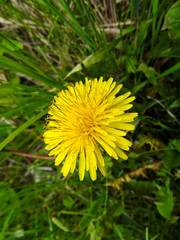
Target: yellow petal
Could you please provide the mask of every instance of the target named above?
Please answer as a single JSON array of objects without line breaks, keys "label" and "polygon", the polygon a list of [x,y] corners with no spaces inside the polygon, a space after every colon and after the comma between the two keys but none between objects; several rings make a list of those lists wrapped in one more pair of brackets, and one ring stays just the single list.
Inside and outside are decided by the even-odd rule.
[{"label": "yellow petal", "polygon": [[79,149],[76,149],[78,150],[74,153],[70,152],[72,153],[68,154],[63,166],[61,170],[61,171],[65,177],[66,175],[67,177],[67,173],[68,174],[71,167],[72,167],[72,170],[74,166],[71,165],[75,163],[73,162],[76,161],[79,151]]},{"label": "yellow petal", "polygon": [[123,85],[121,84],[117,86],[110,94],[110,95],[107,96],[110,97],[117,94],[121,89]]},{"label": "yellow petal", "polygon": [[103,175],[104,176],[106,176],[106,172],[105,167],[98,163],[98,167],[100,171]]},{"label": "yellow petal", "polygon": [[76,165],[76,160],[72,163],[70,172],[73,173],[75,169]]},{"label": "yellow petal", "polygon": [[104,160],[102,156],[101,151],[100,151],[98,146],[96,146],[95,149],[95,153],[97,158],[97,162],[102,166],[104,166],[105,165]]},{"label": "yellow petal", "polygon": [[[98,136],[100,137],[102,141],[106,143],[112,147],[116,147],[115,143],[112,141],[111,140],[111,139],[110,135],[105,136],[101,135]],[[116,139],[115,138],[115,140],[116,140]]]},{"label": "yellow petal", "polygon": [[117,142],[117,146],[123,150],[129,151],[129,147],[128,146],[121,143],[122,142]]},{"label": "yellow petal", "polygon": [[84,149],[82,149],[80,153],[79,166],[79,175],[80,181],[83,181],[84,177],[85,169],[85,160]]},{"label": "yellow petal", "polygon": [[91,158],[90,156],[91,162],[89,162],[89,170],[91,178],[93,181],[96,180],[97,176],[96,175],[97,164],[97,160],[95,155],[94,152],[91,152]]},{"label": "yellow petal", "polygon": [[114,134],[116,137],[116,135],[121,136],[125,136],[126,134],[127,133],[113,128],[107,127],[103,128],[109,133]]},{"label": "yellow petal", "polygon": [[112,156],[112,148],[102,140],[98,137],[95,136],[95,138],[100,144],[109,155]]},{"label": "yellow petal", "polygon": [[118,108],[122,111],[130,110],[129,109],[133,107],[133,105],[131,104],[126,104],[128,105],[123,105]]},{"label": "yellow petal", "polygon": [[116,98],[112,101],[112,105],[116,105],[120,103],[132,93],[130,92],[128,92]]},{"label": "yellow petal", "polygon": [[85,148],[86,156],[85,161],[86,167],[86,171],[90,171],[89,170],[90,161],[89,163],[90,152],[88,147],[86,144]]},{"label": "yellow petal", "polygon": [[90,169],[89,170],[91,179],[94,181],[95,181],[97,177],[96,172],[96,171],[90,164]]},{"label": "yellow petal", "polygon": [[112,150],[112,157],[117,160],[118,159],[118,155],[117,154],[114,150],[113,148]]},{"label": "yellow petal", "polygon": [[130,141],[123,137],[119,136],[117,138],[117,143],[122,143],[124,145],[129,147],[133,145],[132,144]]},{"label": "yellow petal", "polygon": [[62,136],[62,131],[55,130],[57,131],[53,130],[49,130],[45,132],[43,136],[45,137],[43,138],[60,138],[58,137]]},{"label": "yellow petal", "polygon": [[122,123],[116,122],[112,122],[114,123],[110,123],[110,127],[114,127],[118,129],[125,130],[129,130],[130,131],[135,129],[135,126],[131,124]]},{"label": "yellow petal", "polygon": [[118,148],[115,148],[115,150],[118,156],[123,159],[126,160],[127,160],[128,157],[127,156],[123,151]]},{"label": "yellow petal", "polygon": [[133,101],[134,101],[135,97],[134,96],[129,98],[128,98],[124,100],[120,103],[117,105],[120,106],[125,105]]},{"label": "yellow petal", "polygon": [[55,162],[55,166],[58,166],[64,159],[68,152],[70,148],[68,148],[63,151],[56,157]]},{"label": "yellow petal", "polygon": [[138,116],[138,114],[136,113],[126,113],[122,115],[121,116],[121,121],[124,122],[131,122],[135,119],[134,118]]},{"label": "yellow petal", "polygon": [[63,166],[61,170],[61,173],[64,174],[62,175],[66,177],[69,172],[71,165],[72,158],[72,154],[70,154],[72,153],[68,154],[66,158]]}]

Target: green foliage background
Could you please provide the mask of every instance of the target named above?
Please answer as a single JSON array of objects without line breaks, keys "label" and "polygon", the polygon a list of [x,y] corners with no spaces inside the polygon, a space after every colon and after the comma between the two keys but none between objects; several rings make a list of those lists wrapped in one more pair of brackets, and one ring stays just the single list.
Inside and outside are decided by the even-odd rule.
[{"label": "green foliage background", "polygon": [[[0,187],[0,239],[51,239],[104,240],[108,239],[137,240],[142,239],[149,240],[162,239],[175,240],[180,239],[180,224],[179,220],[180,208],[180,168],[180,84],[179,80],[180,70],[180,1],[152,0],[111,1],[89,0],[41,0],[37,1],[33,0],[12,1],[0,0],[0,30],[0,63],[2,67],[0,71],[0,176],[1,180]],[[127,161],[114,160],[105,155],[107,174],[105,178],[98,173],[98,180],[93,183],[87,173],[84,181],[80,182],[78,178],[78,170],[66,178],[62,177],[59,167],[55,168],[53,159],[49,159],[42,137],[46,114],[50,104],[57,92],[78,81],[82,80],[86,77],[93,78],[103,76],[105,80],[112,76],[119,83],[124,83],[123,92],[131,91],[136,97],[132,111],[140,113],[136,119],[134,132],[128,133],[128,138],[134,142]]]}]

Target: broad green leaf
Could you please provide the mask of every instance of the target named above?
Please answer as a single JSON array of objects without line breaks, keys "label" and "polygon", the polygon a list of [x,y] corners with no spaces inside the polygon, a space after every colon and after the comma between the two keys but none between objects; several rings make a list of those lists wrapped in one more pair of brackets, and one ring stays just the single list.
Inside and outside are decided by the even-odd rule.
[{"label": "broad green leaf", "polygon": [[171,104],[170,105],[167,109],[170,109],[180,107],[180,98],[176,100]]},{"label": "broad green leaf", "polygon": [[66,232],[69,232],[69,230],[61,221],[54,217],[52,217],[52,222],[58,227],[62,230]]},{"label": "broad green leaf", "polygon": [[80,223],[80,225],[82,229],[86,228],[95,217],[100,208],[102,204],[102,199],[97,199],[99,200],[94,201],[91,207],[88,211],[88,215],[84,215],[81,220]]},{"label": "broad green leaf", "polygon": [[166,150],[163,157],[164,164],[165,166],[168,171],[171,171],[171,169],[176,167],[180,166],[180,153],[178,151],[174,150]]},{"label": "broad green leaf", "polygon": [[180,18],[179,20],[180,12],[180,0],[179,0],[175,2],[171,7],[167,13],[165,17],[165,21],[163,27],[163,29],[167,29],[178,28],[180,25]]},{"label": "broad green leaf", "polygon": [[63,205],[69,209],[71,208],[74,203],[74,201],[70,196],[66,196],[63,200]]},{"label": "broad green leaf", "polygon": [[169,29],[169,35],[172,40],[179,41],[180,39],[180,0],[176,1],[169,10],[165,17],[165,21],[163,26],[162,29]]},{"label": "broad green leaf", "polygon": [[173,194],[171,190],[170,192],[169,186],[164,187],[160,186],[157,185],[159,191],[157,193],[156,191],[156,196],[159,201],[160,202],[155,202],[155,204],[157,207],[158,211],[161,215],[162,216],[167,220],[170,220],[170,216],[173,208]]},{"label": "broad green leaf", "polygon": [[133,57],[127,57],[126,60],[126,68],[128,73],[135,73],[136,71],[137,64],[137,60]]},{"label": "broad green leaf", "polygon": [[118,45],[114,48],[118,49],[123,52],[127,54],[126,56],[131,55],[133,51],[132,48],[132,46],[126,42],[122,40],[117,44]]},{"label": "broad green leaf", "polygon": [[120,203],[120,206],[116,208],[115,212],[112,214],[112,217],[118,217],[122,214],[123,208],[124,210],[122,203]]},{"label": "broad green leaf", "polygon": [[164,57],[175,58],[180,58],[180,47],[178,46],[174,46],[171,48],[169,48],[160,53],[160,57]]},{"label": "broad green leaf", "polygon": [[157,85],[157,80],[156,82],[155,78],[158,74],[154,68],[148,66],[144,63],[141,63],[138,68],[137,71],[139,71],[143,72],[148,79],[150,83],[154,84],[152,85]]},{"label": "broad green leaf", "polygon": [[134,94],[144,87],[148,82],[147,80],[145,81],[144,81],[136,85],[132,90],[132,94]]},{"label": "broad green leaf", "polygon": [[173,147],[177,147],[176,148],[180,153],[180,139],[174,139],[170,141],[170,147],[172,145]]},{"label": "broad green leaf", "polygon": [[172,168],[175,168],[180,166],[180,139],[172,139],[174,140],[170,140],[169,147],[172,148],[176,148],[177,150],[174,149],[170,150],[166,150],[163,157],[164,164],[165,168],[169,171],[171,171]]},{"label": "broad green leaf", "polygon": [[[107,57],[107,51],[109,51],[116,47],[119,42],[121,39],[121,37],[108,44],[106,48],[101,49],[87,57],[87,58],[77,65],[66,75],[64,79],[68,78],[68,77],[74,73],[78,72],[78,71],[82,70],[82,65],[83,65],[88,68],[92,65],[101,61]],[[129,33],[133,31],[134,29],[134,27],[128,27],[122,34],[122,36],[124,36]]]},{"label": "broad green leaf", "polygon": [[[103,49],[101,50],[100,50],[92,54],[80,63],[73,68],[65,77],[64,79],[68,78],[68,77],[74,73],[78,72],[78,71],[82,70],[82,64],[87,68],[88,68],[92,65],[99,62],[104,59],[107,55],[107,49]],[[117,44],[120,40],[120,38],[116,40],[107,46],[108,50],[109,51],[117,45]]]}]

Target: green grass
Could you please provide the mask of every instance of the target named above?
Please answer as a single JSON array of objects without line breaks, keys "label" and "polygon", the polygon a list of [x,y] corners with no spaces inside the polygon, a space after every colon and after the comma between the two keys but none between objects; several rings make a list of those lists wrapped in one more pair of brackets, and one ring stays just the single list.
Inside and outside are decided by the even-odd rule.
[{"label": "green grass", "polygon": [[[1,13],[0,24],[1,29],[0,40],[0,105],[0,197],[1,201],[0,208],[0,240],[17,239],[27,239],[44,240],[49,239],[106,240],[110,239],[133,240],[143,239],[148,240],[175,240],[180,239],[179,221],[180,175],[180,85],[179,81],[180,67],[179,61],[180,53],[179,43],[180,39],[180,1],[170,1],[162,0],[146,1],[132,0],[130,4],[126,1],[94,1],[90,0],[64,1],[35,0],[11,1],[0,0],[0,9]],[[32,158],[31,155],[48,156],[42,137],[46,114],[53,98],[60,90],[65,89],[68,85],[84,79],[86,77],[93,78],[103,76],[105,80],[112,76],[116,82],[124,85],[123,92],[131,91],[136,97],[134,104],[133,111],[139,114],[135,121],[136,129],[127,136],[133,143],[126,162],[121,159],[116,161],[105,155],[107,174],[106,178],[98,173],[98,181],[92,182],[87,172],[83,182],[79,182],[78,171],[64,179],[60,172],[60,167],[54,167],[54,160],[45,158]],[[129,177],[129,181],[123,182],[124,177]],[[29,154],[29,157],[21,155],[23,153]]]}]

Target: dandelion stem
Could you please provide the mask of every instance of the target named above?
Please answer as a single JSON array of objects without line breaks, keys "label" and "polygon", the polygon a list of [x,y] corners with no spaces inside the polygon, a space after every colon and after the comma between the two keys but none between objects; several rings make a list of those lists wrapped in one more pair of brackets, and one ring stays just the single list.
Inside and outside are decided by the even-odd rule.
[{"label": "dandelion stem", "polygon": [[21,152],[19,152],[11,150],[4,150],[5,152],[9,152],[13,154],[22,156],[30,158],[46,159],[54,159],[54,157],[44,156],[34,155]]}]

